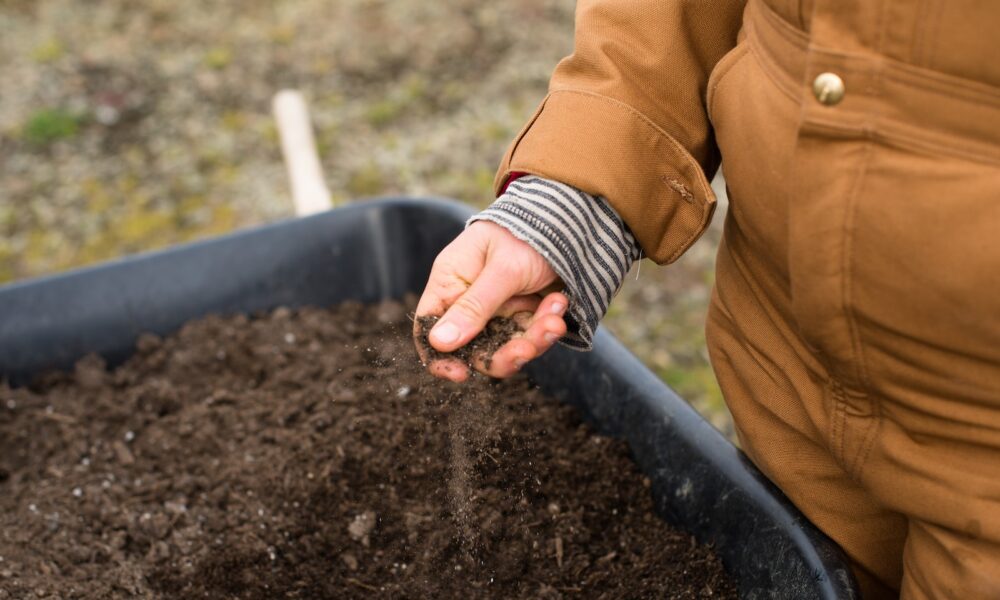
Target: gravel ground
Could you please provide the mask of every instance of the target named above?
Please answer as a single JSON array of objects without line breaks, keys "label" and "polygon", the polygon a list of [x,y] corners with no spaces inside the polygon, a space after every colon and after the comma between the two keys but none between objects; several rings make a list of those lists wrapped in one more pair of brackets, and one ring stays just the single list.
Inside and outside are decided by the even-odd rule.
[{"label": "gravel ground", "polygon": [[[478,0],[279,0],[267,3],[100,0],[3,0],[0,9],[0,284],[291,216],[291,203],[270,108],[271,96],[282,87],[298,87],[309,101],[327,182],[336,201],[394,194],[448,196],[482,207],[490,201],[493,171],[503,151],[543,96],[551,69],[571,48],[573,0],[511,0],[489,3]],[[647,261],[612,306],[607,325],[653,369],[729,436],[732,428],[706,358],[702,330],[721,218],[712,229],[677,265],[659,269]]]}]

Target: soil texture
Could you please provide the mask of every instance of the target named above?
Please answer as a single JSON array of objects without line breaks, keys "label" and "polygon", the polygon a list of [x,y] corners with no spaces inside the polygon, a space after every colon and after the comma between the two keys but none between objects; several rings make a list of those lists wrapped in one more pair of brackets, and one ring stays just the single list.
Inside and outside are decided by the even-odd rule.
[{"label": "soil texture", "polygon": [[192,322],[170,337],[142,336],[132,359],[110,372],[98,356],[83,358],[73,372],[46,374],[29,387],[14,389],[0,383],[0,599],[19,598],[736,598],[734,589],[709,549],[670,528],[654,514],[648,484],[620,442],[595,434],[570,408],[542,395],[522,375],[500,383],[477,375],[461,386],[432,378],[423,370],[414,351],[407,305],[390,302],[372,306],[349,303],[332,309],[280,309],[254,316],[215,316]]},{"label": "soil texture", "polygon": [[427,336],[439,319],[436,315],[416,317],[417,329],[416,339],[429,362],[444,358],[455,358],[470,367],[475,369],[474,360],[481,360],[484,366],[489,369],[494,353],[514,336],[521,331],[514,319],[505,317],[495,317],[489,320],[483,330],[467,344],[450,353],[441,352],[432,347]]}]

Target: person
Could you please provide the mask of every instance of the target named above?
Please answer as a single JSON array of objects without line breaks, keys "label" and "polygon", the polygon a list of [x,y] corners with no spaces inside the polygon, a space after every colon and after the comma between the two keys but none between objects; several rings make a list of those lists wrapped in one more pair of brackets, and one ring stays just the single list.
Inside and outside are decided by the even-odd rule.
[{"label": "person", "polygon": [[[499,350],[485,374],[506,378],[558,341],[585,350],[606,306],[639,253],[663,264],[673,261],[698,238],[711,218],[715,200],[708,183],[723,159],[730,201],[706,328],[710,356],[745,452],[799,509],[847,552],[864,598],[1000,598],[1000,70],[995,41],[1000,3],[971,0],[578,0],[574,52],[556,67],[546,99],[506,153],[496,179],[497,200],[438,256],[416,312],[441,316],[428,339],[445,353],[466,344],[494,314],[519,314],[525,333]],[[428,366],[434,374],[461,382],[470,374],[457,362],[441,359]]]}]

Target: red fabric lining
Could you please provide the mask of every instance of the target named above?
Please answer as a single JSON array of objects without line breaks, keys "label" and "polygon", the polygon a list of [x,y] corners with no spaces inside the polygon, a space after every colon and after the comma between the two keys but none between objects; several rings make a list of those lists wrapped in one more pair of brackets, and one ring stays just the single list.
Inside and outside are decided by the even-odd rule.
[{"label": "red fabric lining", "polygon": [[516,180],[524,176],[529,175],[529,173],[525,172],[516,171],[512,171],[500,192],[501,195],[506,192],[508,186]]}]

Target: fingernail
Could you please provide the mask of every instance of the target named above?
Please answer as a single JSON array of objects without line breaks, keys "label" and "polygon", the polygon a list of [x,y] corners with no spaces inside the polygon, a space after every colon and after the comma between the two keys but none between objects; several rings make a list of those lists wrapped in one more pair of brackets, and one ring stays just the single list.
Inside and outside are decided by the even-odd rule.
[{"label": "fingernail", "polygon": [[547,344],[552,344],[560,337],[555,334],[550,332],[546,332],[543,336],[544,339]]},{"label": "fingernail", "polygon": [[514,363],[515,368],[519,370],[528,362],[523,359],[515,359],[513,365]]},{"label": "fingernail", "polygon": [[564,304],[560,302],[556,302],[551,305],[551,310],[550,308],[552,314],[561,314],[565,308]]},{"label": "fingernail", "polygon": [[439,324],[433,328],[430,335],[433,336],[434,340],[442,344],[451,344],[459,340],[460,332],[457,326],[450,322],[439,323]]}]

